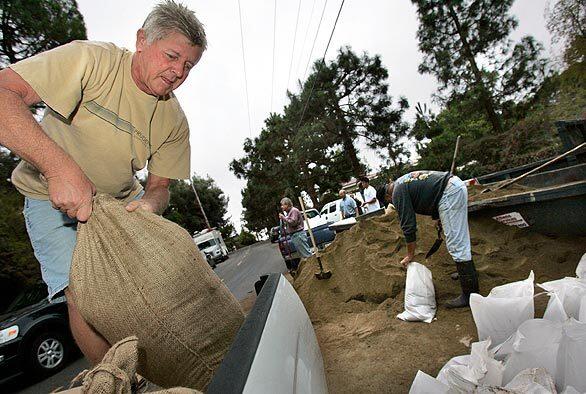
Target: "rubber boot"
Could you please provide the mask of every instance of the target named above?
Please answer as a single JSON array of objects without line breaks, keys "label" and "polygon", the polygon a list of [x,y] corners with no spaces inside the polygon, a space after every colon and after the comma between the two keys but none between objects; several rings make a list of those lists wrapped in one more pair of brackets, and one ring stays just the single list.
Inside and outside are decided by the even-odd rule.
[{"label": "rubber boot", "polygon": [[456,262],[456,265],[462,291],[462,294],[458,297],[445,303],[447,308],[460,308],[469,306],[469,298],[471,293],[476,293],[479,291],[478,276],[473,261],[466,261]]}]

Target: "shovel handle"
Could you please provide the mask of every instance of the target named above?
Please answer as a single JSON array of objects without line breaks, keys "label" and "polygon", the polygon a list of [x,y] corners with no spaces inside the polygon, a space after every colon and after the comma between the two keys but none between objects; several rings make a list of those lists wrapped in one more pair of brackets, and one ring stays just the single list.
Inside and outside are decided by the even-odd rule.
[{"label": "shovel handle", "polygon": [[310,226],[306,212],[305,205],[304,205],[302,197],[298,197],[302,211],[304,216],[305,222],[307,225],[311,240],[317,256],[319,257],[319,251],[316,244],[314,237],[313,232]]},{"label": "shovel handle", "polygon": [[560,155],[537,167],[532,170],[525,173],[515,178],[505,182],[499,186],[493,189],[488,188],[481,191],[481,194],[486,192],[495,191],[502,189],[514,183],[519,181],[532,174],[549,165],[553,163],[586,146],[586,142],[584,142],[579,145],[568,151]]}]

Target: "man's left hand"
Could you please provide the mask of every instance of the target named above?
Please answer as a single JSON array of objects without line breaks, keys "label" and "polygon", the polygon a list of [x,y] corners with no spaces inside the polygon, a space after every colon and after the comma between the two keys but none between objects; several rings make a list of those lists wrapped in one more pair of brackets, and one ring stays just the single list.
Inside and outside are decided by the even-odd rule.
[{"label": "man's left hand", "polygon": [[409,255],[409,254],[403,258],[400,263],[401,263],[402,266],[406,268],[409,263],[413,260],[414,256],[415,255]]},{"label": "man's left hand", "polygon": [[142,209],[151,213],[156,213],[156,210],[153,204],[147,200],[141,199],[137,200],[134,200],[127,204],[126,209],[128,212],[132,212],[137,210],[138,209]]}]

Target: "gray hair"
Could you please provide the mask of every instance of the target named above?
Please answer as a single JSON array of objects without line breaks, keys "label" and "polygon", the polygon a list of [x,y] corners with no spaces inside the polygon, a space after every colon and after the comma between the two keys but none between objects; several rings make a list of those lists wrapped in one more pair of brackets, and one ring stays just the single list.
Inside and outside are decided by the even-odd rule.
[{"label": "gray hair", "polygon": [[281,199],[280,203],[291,207],[293,206],[292,200],[290,198],[286,197]]},{"label": "gray hair", "polygon": [[145,32],[147,42],[150,43],[162,39],[171,32],[176,32],[182,34],[189,39],[194,46],[200,46],[204,51],[207,47],[207,40],[203,24],[197,18],[194,12],[190,10],[185,6],[172,0],[166,0],[157,4],[144,21],[142,28]]}]

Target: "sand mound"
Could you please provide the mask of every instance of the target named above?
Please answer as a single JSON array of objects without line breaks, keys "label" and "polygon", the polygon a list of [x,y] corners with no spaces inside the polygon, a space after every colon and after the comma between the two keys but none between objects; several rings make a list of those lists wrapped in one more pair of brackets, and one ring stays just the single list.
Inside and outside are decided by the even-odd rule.
[{"label": "sand mound", "polygon": [[[418,368],[434,376],[448,359],[454,356],[469,353],[469,343],[476,340],[476,329],[469,309],[447,310],[442,305],[444,301],[459,294],[459,283],[450,279],[449,274],[455,271],[455,266],[444,245],[426,262],[423,257],[435,240],[437,233],[429,217],[418,216],[418,244],[415,261],[423,263],[432,270],[438,306],[437,320],[431,324],[402,322],[395,317],[403,308],[405,271],[398,263],[407,252],[396,214],[392,213],[360,222],[349,230],[338,235],[322,255],[322,264],[334,274],[329,280],[318,281],[314,276],[318,266],[315,257],[303,261],[294,284],[314,324],[324,358],[330,393],[355,392],[407,392]],[[530,270],[534,269],[537,283],[573,275],[576,265],[586,248],[586,238],[566,237],[549,237],[531,233],[526,230],[508,227],[489,219],[470,220],[473,255],[479,273],[481,293],[485,296],[494,286],[526,278]]]},{"label": "sand mound", "polygon": [[[523,193],[533,190],[536,188],[528,186],[515,183],[509,185],[502,189],[494,190],[498,187],[504,184],[507,181],[503,181],[496,183],[489,186],[483,185],[473,185],[468,187],[468,191],[469,201],[472,202],[500,197],[507,195],[511,195]],[[484,193],[481,193],[485,190],[491,190]]]}]

